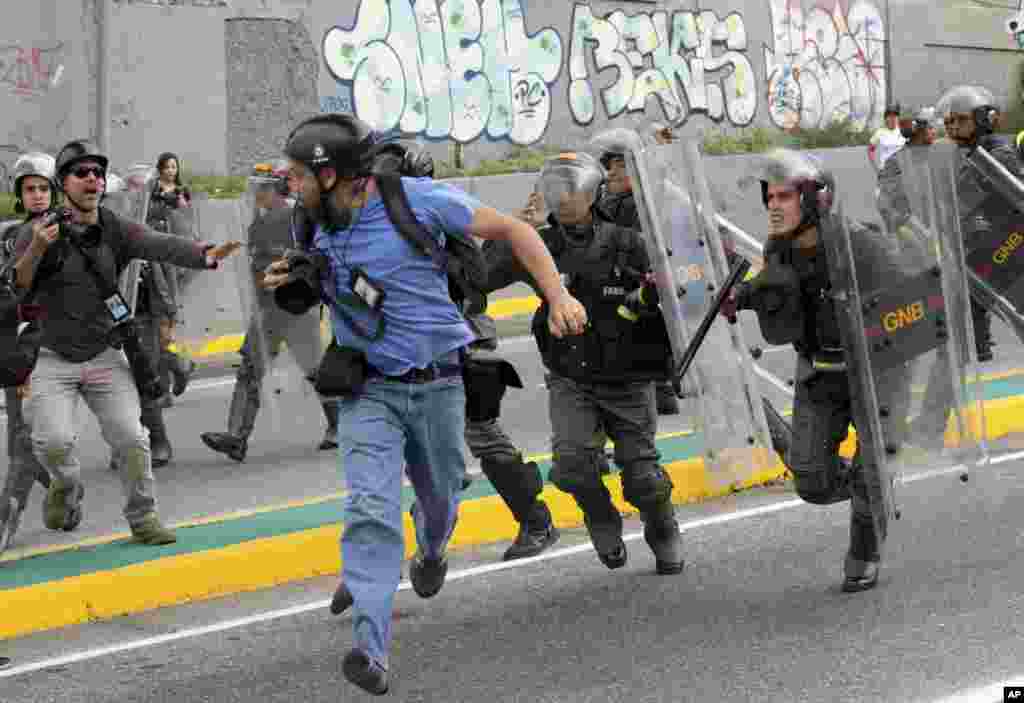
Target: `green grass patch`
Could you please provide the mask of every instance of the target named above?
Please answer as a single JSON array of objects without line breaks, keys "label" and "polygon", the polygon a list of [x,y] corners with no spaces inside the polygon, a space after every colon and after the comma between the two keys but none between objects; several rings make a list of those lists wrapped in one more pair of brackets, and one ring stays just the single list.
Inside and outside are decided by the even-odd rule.
[{"label": "green grass patch", "polygon": [[703,141],[703,152],[709,155],[720,155],[754,153],[760,153],[776,147],[783,147],[801,150],[835,148],[868,145],[874,129],[858,129],[851,121],[845,120],[832,123],[824,127],[816,128],[797,128],[789,130],[772,129],[761,127],[725,132],[705,134]]},{"label": "green grass patch", "polygon": [[14,207],[15,199],[12,193],[0,193],[0,220],[12,219],[18,216],[14,213]]}]

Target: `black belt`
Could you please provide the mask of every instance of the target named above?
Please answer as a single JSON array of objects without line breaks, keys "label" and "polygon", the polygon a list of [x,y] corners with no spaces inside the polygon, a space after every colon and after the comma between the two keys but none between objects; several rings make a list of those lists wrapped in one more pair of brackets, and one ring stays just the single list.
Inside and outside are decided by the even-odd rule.
[{"label": "black belt", "polygon": [[450,377],[461,375],[462,367],[458,365],[444,364],[433,364],[423,369],[412,369],[398,376],[387,375],[371,365],[367,368],[367,377],[375,377],[390,381],[414,384],[424,384]]}]

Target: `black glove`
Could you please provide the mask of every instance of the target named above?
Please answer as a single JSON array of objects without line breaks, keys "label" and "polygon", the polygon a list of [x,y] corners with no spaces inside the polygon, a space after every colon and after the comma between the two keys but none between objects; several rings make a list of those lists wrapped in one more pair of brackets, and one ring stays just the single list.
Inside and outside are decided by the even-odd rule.
[{"label": "black glove", "polygon": [[329,265],[326,256],[317,252],[305,252],[289,249],[284,256],[289,268],[287,281],[273,291],[275,302],[280,308],[294,315],[301,315],[320,302],[321,276],[328,271]]}]

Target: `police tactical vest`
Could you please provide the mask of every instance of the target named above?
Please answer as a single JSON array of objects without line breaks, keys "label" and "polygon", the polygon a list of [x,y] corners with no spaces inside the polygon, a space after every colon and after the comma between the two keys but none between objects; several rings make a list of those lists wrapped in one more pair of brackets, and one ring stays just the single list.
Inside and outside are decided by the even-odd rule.
[{"label": "police tactical vest", "polygon": [[559,226],[544,233],[568,290],[587,310],[589,324],[583,334],[555,338],[548,332],[548,308],[545,302],[533,319],[533,332],[546,366],[561,375],[578,381],[613,383],[666,379],[671,371],[673,356],[661,314],[642,315],[634,322],[617,313],[627,295],[638,287],[649,267],[646,250],[637,232],[595,220],[592,236],[577,245]]}]

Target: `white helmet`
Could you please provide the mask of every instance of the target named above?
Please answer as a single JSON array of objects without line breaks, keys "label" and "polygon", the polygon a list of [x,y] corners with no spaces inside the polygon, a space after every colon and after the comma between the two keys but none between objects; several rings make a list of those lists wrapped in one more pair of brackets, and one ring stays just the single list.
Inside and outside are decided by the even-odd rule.
[{"label": "white helmet", "polygon": [[20,213],[24,211],[24,207],[21,197],[21,185],[25,177],[34,176],[45,178],[49,183],[52,192],[56,191],[55,174],[55,158],[43,152],[29,152],[20,156],[13,165],[13,190],[16,198],[15,211]]}]

